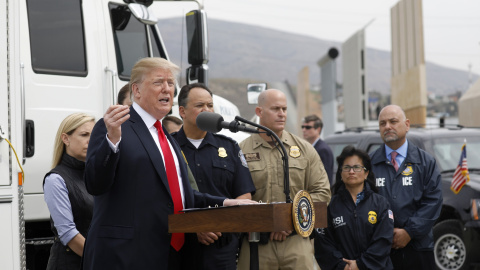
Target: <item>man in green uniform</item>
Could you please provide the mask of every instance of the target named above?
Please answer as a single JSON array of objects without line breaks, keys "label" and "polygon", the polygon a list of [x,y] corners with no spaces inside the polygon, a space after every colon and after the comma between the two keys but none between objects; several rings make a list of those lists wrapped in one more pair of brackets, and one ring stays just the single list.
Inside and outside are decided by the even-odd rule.
[{"label": "man in green uniform", "polygon": [[[255,111],[260,120],[260,124],[270,129],[280,138],[288,153],[290,188],[290,195],[292,199],[298,191],[304,190],[310,193],[313,201],[320,201],[329,202],[331,197],[329,181],[323,165],[316,151],[310,143],[284,130],[287,116],[287,102],[286,97],[280,90],[270,89],[261,93],[258,98],[258,104]],[[285,202],[283,168],[281,155],[275,141],[264,133],[252,135],[241,143],[240,147],[244,154],[256,188],[256,192],[251,199],[265,202]],[[282,231],[280,232],[271,232],[268,243],[258,247],[260,269],[315,269],[316,264],[313,245],[309,238],[305,238],[290,231]],[[249,269],[249,244],[245,239],[241,248],[238,269]]]}]

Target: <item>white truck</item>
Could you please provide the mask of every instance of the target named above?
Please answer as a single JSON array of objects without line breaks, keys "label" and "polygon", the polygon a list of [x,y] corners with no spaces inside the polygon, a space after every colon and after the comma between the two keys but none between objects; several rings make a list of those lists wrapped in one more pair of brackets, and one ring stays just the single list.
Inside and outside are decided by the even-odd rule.
[{"label": "white truck", "polygon": [[[116,102],[117,92],[129,79],[132,66],[139,59],[145,57],[169,58],[162,40],[153,8],[161,3],[148,0],[0,0],[0,218],[0,264],[2,269],[45,269],[52,237],[49,219],[49,212],[44,201],[42,184],[45,173],[50,170],[53,150],[53,141],[60,122],[68,115],[75,112],[86,112],[100,119],[108,107]],[[205,18],[200,10],[187,15],[187,26],[197,31],[187,31],[189,50],[192,64],[187,75],[190,80],[202,82],[206,81],[208,56]],[[239,112],[236,106],[225,100],[225,120],[229,120]],[[218,96],[214,100],[224,100]],[[18,164],[13,148],[18,156]]]}]

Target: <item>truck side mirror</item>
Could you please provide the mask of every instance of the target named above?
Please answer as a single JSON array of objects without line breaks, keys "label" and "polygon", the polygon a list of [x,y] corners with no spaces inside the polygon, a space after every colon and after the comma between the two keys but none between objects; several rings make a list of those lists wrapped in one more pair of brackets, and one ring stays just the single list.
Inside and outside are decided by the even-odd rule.
[{"label": "truck side mirror", "polygon": [[267,84],[265,83],[255,83],[251,84],[248,84],[247,87],[247,94],[248,104],[258,104],[258,97],[261,92],[266,90],[267,88]]},{"label": "truck side mirror", "polygon": [[209,59],[208,50],[208,40],[206,19],[206,15],[205,11],[201,10],[192,10],[186,14],[187,43],[188,47],[188,60],[189,64],[194,65],[198,65],[207,64]]}]

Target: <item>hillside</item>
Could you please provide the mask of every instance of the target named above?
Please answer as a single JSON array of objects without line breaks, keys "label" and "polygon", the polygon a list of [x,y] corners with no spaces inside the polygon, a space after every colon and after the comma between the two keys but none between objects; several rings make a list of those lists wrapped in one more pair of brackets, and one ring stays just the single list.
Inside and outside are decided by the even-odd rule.
[{"label": "hillside", "polygon": [[[340,84],[342,79],[341,43],[304,36],[251,25],[208,19],[210,60],[208,64],[210,69],[209,75],[211,79],[222,78],[246,79],[254,81],[279,82],[287,80],[295,86],[298,72],[305,66],[310,66],[310,80],[312,85],[319,85],[319,69],[316,62],[333,46],[340,50],[340,55],[337,64],[338,70],[337,74]],[[468,83],[468,72],[445,67],[427,62],[426,66],[428,91],[441,95],[450,94],[458,90],[465,91]],[[367,49],[367,87],[371,90],[375,90],[383,94],[388,94],[390,87],[390,52],[374,49]],[[179,29],[183,27],[181,18],[162,20],[159,25],[165,43],[170,52],[179,51],[171,49],[181,47],[183,42],[179,37]],[[186,51],[182,57],[179,53],[169,55],[175,63],[180,63],[181,58],[186,62]],[[477,79],[479,75],[475,75],[473,79]]]}]

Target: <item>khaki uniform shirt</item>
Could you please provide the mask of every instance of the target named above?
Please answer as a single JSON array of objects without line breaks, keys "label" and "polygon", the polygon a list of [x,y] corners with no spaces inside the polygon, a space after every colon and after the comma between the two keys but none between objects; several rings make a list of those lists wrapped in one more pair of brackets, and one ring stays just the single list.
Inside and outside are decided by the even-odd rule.
[{"label": "khaki uniform shirt", "polygon": [[[331,197],[330,186],[326,172],[318,154],[311,144],[304,140],[284,130],[280,139],[283,143],[287,151],[289,166],[290,195],[292,200],[298,191],[304,190],[310,193],[313,201],[318,201],[329,202]],[[256,190],[252,199],[256,201],[261,201],[265,203],[276,202],[285,202],[283,162],[281,156],[281,147],[275,148],[257,134],[254,134],[240,143],[240,147],[246,158]]]}]

